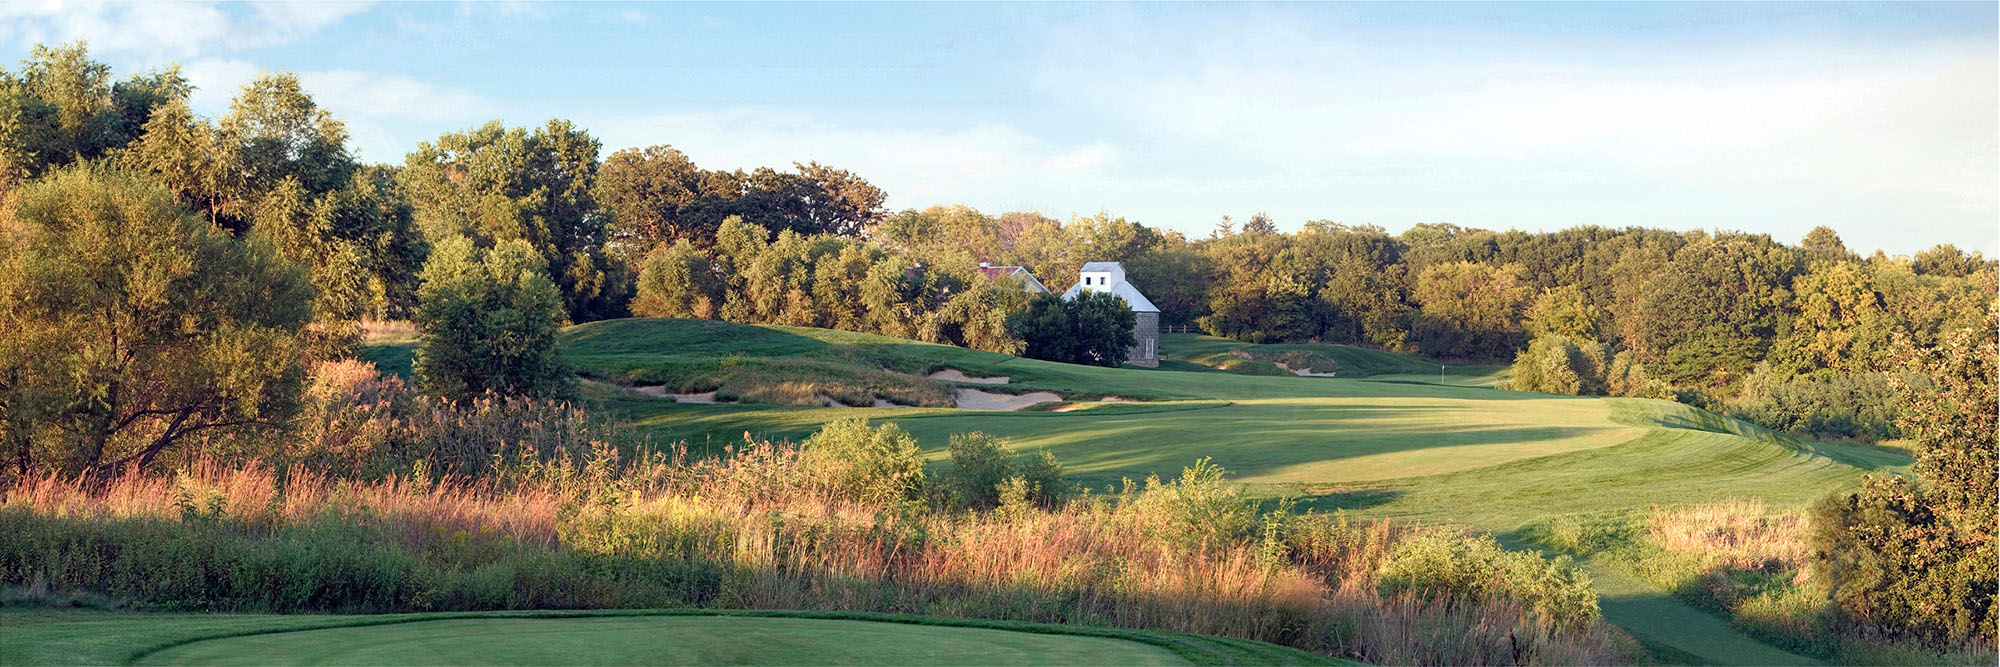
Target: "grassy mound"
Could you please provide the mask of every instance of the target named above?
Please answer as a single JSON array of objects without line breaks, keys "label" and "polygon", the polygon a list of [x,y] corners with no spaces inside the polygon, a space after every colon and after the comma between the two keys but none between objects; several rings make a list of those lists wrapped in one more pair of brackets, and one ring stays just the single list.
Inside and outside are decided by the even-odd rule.
[{"label": "grassy mound", "polygon": [[1364,378],[1391,376],[1401,379],[1488,387],[1506,367],[1489,365],[1449,365],[1427,359],[1367,348],[1334,344],[1255,344],[1199,334],[1163,334],[1161,344],[1162,358],[1195,366],[1251,375],[1286,376],[1300,370],[1337,373],[1337,377]]},{"label": "grassy mound", "polygon": [[21,664],[633,664],[1199,664],[1284,665],[1351,664],[1299,650],[1253,641],[1166,632],[891,614],[839,612],[733,611],[504,612],[359,615],[160,614],[116,612],[35,610],[0,613],[11,639],[0,647],[0,663]]}]

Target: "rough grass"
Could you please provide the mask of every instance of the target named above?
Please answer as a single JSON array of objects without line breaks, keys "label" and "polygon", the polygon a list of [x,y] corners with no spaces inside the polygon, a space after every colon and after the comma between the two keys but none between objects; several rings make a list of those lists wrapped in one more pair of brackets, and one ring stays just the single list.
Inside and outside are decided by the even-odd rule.
[{"label": "rough grass", "polygon": [[1773,509],[1763,501],[1736,498],[1713,502],[1656,507],[1641,511],[1584,513],[1543,518],[1520,532],[1525,539],[1540,546],[1583,556],[1593,570],[1612,570],[1722,617],[1735,630],[1796,653],[1841,664],[1994,664],[1992,648],[1962,647],[1952,650],[1857,635],[1834,617],[1826,582],[1815,569],[1809,542],[1810,524],[1805,512]]},{"label": "rough grass", "polygon": [[[1590,663],[1630,659],[1600,622],[1587,584],[1566,567],[1522,567],[1540,560],[1449,531],[1418,531],[1340,517],[1258,518],[1220,483],[1149,484],[1114,498],[1083,498],[1054,510],[1016,503],[982,514],[928,510],[902,502],[858,500],[818,482],[824,469],[797,449],[762,442],[726,459],[634,463],[619,469],[590,464],[581,473],[517,485],[425,479],[332,480],[297,467],[282,475],[256,465],[201,464],[172,475],[129,474],[97,485],[53,478],[35,479],[0,495],[0,583],[24,588],[27,599],[60,599],[61,592],[84,591],[152,609],[380,612],[507,609],[688,607],[896,612],[1197,633],[1271,642],[1370,661],[1406,663]],[[1481,558],[1458,558],[1460,543],[1483,547]]]}]

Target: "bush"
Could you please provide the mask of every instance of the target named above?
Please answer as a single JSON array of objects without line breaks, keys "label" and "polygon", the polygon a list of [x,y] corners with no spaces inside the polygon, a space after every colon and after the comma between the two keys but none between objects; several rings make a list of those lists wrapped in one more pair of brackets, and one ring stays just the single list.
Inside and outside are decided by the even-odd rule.
[{"label": "bush", "polygon": [[1255,506],[1244,496],[1241,489],[1224,481],[1225,469],[1205,457],[1185,469],[1176,481],[1163,482],[1156,476],[1150,477],[1136,493],[1129,489],[1123,506],[1142,529],[1159,539],[1174,543],[1190,551],[1219,548],[1240,543],[1248,538],[1257,522]]},{"label": "bush", "polygon": [[1379,569],[1379,585],[1385,595],[1416,594],[1425,597],[1440,596],[1464,604],[1490,599],[1513,599],[1530,605],[1563,627],[1584,628],[1595,622],[1599,615],[1596,593],[1590,588],[1590,579],[1579,571],[1567,555],[1545,560],[1539,553],[1504,550],[1490,535],[1470,536],[1441,530],[1421,533],[1398,544]]},{"label": "bush", "polygon": [[872,428],[863,417],[830,422],[802,443],[806,469],[813,475],[819,488],[835,496],[858,502],[891,503],[912,498],[924,482],[923,461],[914,438],[894,423]]},{"label": "bush", "polygon": [[424,392],[460,401],[488,394],[542,398],[567,398],[575,392],[569,371],[557,347],[557,335],[566,316],[561,295],[549,279],[545,259],[525,240],[502,241],[489,251],[479,250],[465,237],[452,237],[437,244],[423,270],[417,321],[423,332],[413,366]]},{"label": "bush", "polygon": [[1069,484],[1062,478],[1063,468],[1054,455],[1044,450],[1021,455],[1011,460],[1005,455],[1006,441],[980,432],[951,435],[948,453],[953,465],[944,480],[956,506],[974,509],[989,509],[1006,504],[1008,492],[1015,494],[1017,502],[1034,504],[1047,508],[1059,507],[1069,494]]},{"label": "bush", "polygon": [[1508,386],[1512,390],[1575,395],[1602,395],[1606,393],[1605,370],[1606,362],[1604,350],[1595,341],[1581,341],[1560,335],[1549,334],[1535,338],[1527,349],[1516,356]]},{"label": "bush", "polygon": [[[1875,441],[1901,436],[1895,424],[1900,400],[1887,375],[1882,373],[1828,373],[1782,380],[1776,379],[1768,366],[1761,364],[1745,383],[1743,398],[1729,404],[1724,411],[1731,416],[1778,430],[1828,437]],[[1914,382],[1923,383],[1922,378],[1910,378]]]}]

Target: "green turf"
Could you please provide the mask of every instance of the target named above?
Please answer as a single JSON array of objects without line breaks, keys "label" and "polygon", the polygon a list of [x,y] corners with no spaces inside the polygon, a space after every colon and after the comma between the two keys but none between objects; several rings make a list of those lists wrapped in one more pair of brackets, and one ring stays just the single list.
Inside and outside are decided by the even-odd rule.
[{"label": "green turf", "polygon": [[1201,664],[1284,665],[1345,664],[1336,659],[1260,642],[1166,632],[855,612],[670,610],[664,611],[483,612],[376,615],[177,614],[35,609],[0,611],[0,664],[602,664]]},{"label": "green turf", "polygon": [[[1076,412],[976,412],[942,408],[841,409],[741,405],[697,406],[606,396],[606,404],[665,439],[712,444],[739,441],[744,434],[797,439],[833,419],[857,415],[893,422],[916,434],[932,461],[941,461],[948,434],[978,430],[1008,438],[1014,447],[1055,452],[1074,476],[1094,486],[1150,474],[1170,476],[1198,458],[1211,456],[1259,494],[1297,497],[1304,507],[1490,531],[1517,545],[1521,528],[1545,516],[1585,512],[1627,512],[1730,498],[1759,498],[1775,509],[1798,508],[1837,490],[1856,487],[1864,473],[1901,471],[1910,459],[1886,450],[1801,441],[1678,403],[1644,399],[1569,397],[1491,389],[1497,367],[1448,369],[1441,379],[1430,362],[1360,348],[1312,347],[1372,376],[1315,378],[1218,372],[1197,362],[1226,355],[1242,343],[1187,334],[1163,336],[1163,369],[1103,368],[1058,364],[846,332],[672,320],[624,320],[579,326],[565,332],[566,351],[585,371],[603,377],[663,380],[673,373],[697,374],[717,357],[750,367],[786,360],[855,365],[869,371],[915,373],[946,365],[976,375],[1009,375],[1012,390],[1051,390],[1077,401],[1109,395],[1148,399],[1148,404],[1104,404]],[[1607,616],[1633,630],[1659,657],[1721,663],[1765,661],[1768,647],[1733,634],[1715,634],[1720,622],[1660,592],[1617,588],[1606,579]],[[1691,624],[1691,613],[1717,624]]]},{"label": "green turf", "polygon": [[1337,377],[1354,378],[1389,379],[1415,382],[1489,387],[1504,377],[1507,366],[1452,364],[1374,349],[1347,345],[1310,343],[1257,345],[1208,335],[1186,333],[1161,335],[1161,358],[1196,366],[1256,375],[1288,375],[1292,373],[1267,362],[1248,359],[1246,355],[1292,351],[1315,354],[1338,363]]}]

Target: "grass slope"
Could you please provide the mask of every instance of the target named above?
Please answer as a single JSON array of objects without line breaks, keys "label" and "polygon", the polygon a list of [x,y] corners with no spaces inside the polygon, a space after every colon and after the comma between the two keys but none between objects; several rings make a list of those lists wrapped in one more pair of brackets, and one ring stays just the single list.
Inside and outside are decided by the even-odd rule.
[{"label": "grass slope", "polygon": [[1250,375],[1287,376],[1294,374],[1266,360],[1288,352],[1315,355],[1338,364],[1338,377],[1372,379],[1489,387],[1504,378],[1507,367],[1503,365],[1451,365],[1432,360],[1356,346],[1313,343],[1291,344],[1255,344],[1200,334],[1162,334],[1160,346],[1162,359],[1187,365],[1176,367],[1181,370],[1215,369]]},{"label": "grass slope", "polygon": [[[976,375],[1010,375],[1010,391],[1049,390],[1077,400],[1113,395],[1149,399],[1147,404],[1099,404],[1082,411],[993,413],[937,408],[849,409],[755,405],[691,406],[605,395],[606,402],[665,439],[714,444],[738,441],[744,434],[795,439],[829,420],[856,415],[894,422],[915,434],[933,461],[941,461],[948,434],[978,430],[1008,438],[1017,449],[1050,449],[1080,479],[1095,486],[1150,474],[1169,476],[1199,457],[1211,456],[1259,494],[1298,498],[1305,507],[1490,531],[1516,547],[1527,545],[1521,529],[1543,517],[1561,514],[1621,514],[1732,497],[1761,499],[1774,508],[1797,508],[1836,490],[1855,487],[1866,472],[1899,472],[1910,460],[1885,450],[1802,441],[1671,401],[1576,397],[1492,390],[1498,367],[1463,367],[1439,380],[1432,362],[1347,346],[1306,346],[1367,377],[1311,378],[1219,372],[1201,363],[1235,358],[1245,344],[1197,335],[1164,335],[1161,370],[1072,366],[846,332],[672,320],[625,320],[577,326],[564,333],[568,354],[589,374],[615,379],[671,382],[729,364],[749,366],[815,363],[867,373],[918,373],[946,365]],[[1715,663],[1775,663],[1807,661],[1738,634],[1716,619],[1659,592],[1606,573],[1601,585],[1607,617],[1631,630],[1664,660]]]},{"label": "grass slope", "polygon": [[8,641],[0,643],[0,664],[638,664],[1129,664],[1286,665],[1351,664],[1293,649],[1259,642],[1164,632],[872,613],[756,611],[665,611],[497,612],[365,615],[162,614],[77,610],[0,611]]}]

